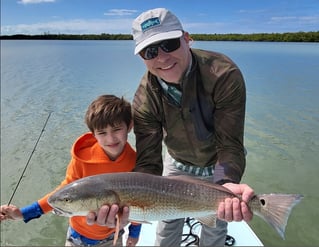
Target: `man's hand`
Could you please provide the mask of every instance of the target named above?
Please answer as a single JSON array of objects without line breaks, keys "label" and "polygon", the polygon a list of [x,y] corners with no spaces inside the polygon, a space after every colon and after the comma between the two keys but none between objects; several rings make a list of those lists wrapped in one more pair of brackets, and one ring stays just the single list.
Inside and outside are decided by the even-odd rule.
[{"label": "man's hand", "polygon": [[126,207],[123,207],[122,211],[120,210],[118,205],[114,204],[110,206],[106,205],[103,205],[99,210],[97,214],[93,212],[91,212],[87,215],[86,220],[87,218],[87,224],[91,225],[96,224],[103,226],[106,226],[110,228],[115,228],[116,226],[116,216],[117,214],[120,222],[120,229],[124,228],[129,222],[128,220],[129,218],[129,208],[125,206]]},{"label": "man's hand", "polygon": [[220,203],[218,209],[217,215],[219,219],[230,222],[233,221],[241,221],[243,220],[247,222],[251,220],[253,218],[253,214],[248,207],[247,204],[252,197],[254,196],[254,192],[252,188],[245,184],[244,184],[225,183],[223,186],[230,190],[235,194],[241,196],[242,200],[241,202],[238,198],[226,198],[225,201]]}]

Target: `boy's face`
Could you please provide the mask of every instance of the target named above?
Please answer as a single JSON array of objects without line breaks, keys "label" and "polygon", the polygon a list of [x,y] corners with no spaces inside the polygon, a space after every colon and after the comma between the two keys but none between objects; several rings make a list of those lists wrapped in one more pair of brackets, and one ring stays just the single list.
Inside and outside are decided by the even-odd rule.
[{"label": "boy's face", "polygon": [[104,129],[96,130],[93,133],[99,144],[111,160],[116,160],[121,154],[122,153],[126,143],[127,142],[128,134],[132,127],[131,126],[128,128],[124,121],[122,123],[113,127],[109,125],[105,128]]}]

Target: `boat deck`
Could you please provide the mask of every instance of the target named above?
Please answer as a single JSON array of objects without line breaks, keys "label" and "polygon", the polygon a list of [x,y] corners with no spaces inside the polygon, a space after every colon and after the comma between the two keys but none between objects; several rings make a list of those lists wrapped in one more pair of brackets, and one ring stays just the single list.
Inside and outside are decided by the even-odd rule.
[{"label": "boat deck", "polygon": [[[243,222],[232,222],[228,224],[228,235],[232,236],[235,240],[233,247],[234,246],[263,246],[263,244],[253,231],[246,222],[242,221]],[[152,224],[143,224],[141,232],[139,241],[137,246],[154,246],[156,227],[158,222],[152,222]],[[196,243],[192,244],[196,238],[190,236],[186,241],[182,242],[181,246],[196,246]],[[200,224],[193,224],[192,232],[197,235],[199,235],[201,230]],[[190,229],[186,224],[182,233],[187,235],[190,231]],[[182,238],[185,240],[186,236]]]}]

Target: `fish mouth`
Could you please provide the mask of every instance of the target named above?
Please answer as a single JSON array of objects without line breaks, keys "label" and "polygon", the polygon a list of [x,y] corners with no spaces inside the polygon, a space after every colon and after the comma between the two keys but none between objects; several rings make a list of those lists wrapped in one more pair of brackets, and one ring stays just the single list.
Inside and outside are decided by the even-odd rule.
[{"label": "fish mouth", "polygon": [[60,216],[65,216],[69,217],[72,216],[72,212],[70,212],[63,210],[59,208],[54,208],[52,211],[53,214]]}]

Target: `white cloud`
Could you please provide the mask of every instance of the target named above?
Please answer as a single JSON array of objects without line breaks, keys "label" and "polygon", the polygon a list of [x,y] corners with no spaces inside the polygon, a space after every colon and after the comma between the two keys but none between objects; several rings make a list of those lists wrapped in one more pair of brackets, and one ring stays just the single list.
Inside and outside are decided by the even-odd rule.
[{"label": "white cloud", "polygon": [[[318,25],[319,28],[319,16],[303,16],[299,18],[301,22],[305,22],[309,24],[314,24]],[[317,29],[318,31],[318,28]]]},{"label": "white cloud", "polygon": [[238,13],[243,14],[257,14],[269,12],[265,9],[249,9],[251,10],[245,9],[240,9],[238,12]]},{"label": "white cloud", "polygon": [[282,16],[278,17],[271,17],[270,21],[273,22],[279,22],[286,21],[297,20],[298,18],[299,17],[289,16]]},{"label": "white cloud", "polygon": [[[131,34],[131,27],[133,18],[126,16],[121,17],[123,18],[103,19],[95,19],[91,20],[81,19],[64,20],[36,23],[30,24],[4,25],[1,26],[1,35],[26,34],[41,34],[45,33],[58,34],[99,34],[103,33],[120,34]],[[275,16],[271,19],[262,23],[252,20],[241,22],[240,21],[236,22],[187,22],[183,23],[184,28],[191,33],[247,33],[270,32],[283,32],[306,31],[314,31],[318,30],[319,22],[319,15],[313,16]]]},{"label": "white cloud", "polygon": [[111,9],[109,10],[107,11],[109,12],[105,12],[104,15],[109,16],[124,16],[131,15],[137,12],[137,10],[121,9]]},{"label": "white cloud", "polygon": [[55,2],[55,0],[21,0],[19,1],[18,2],[18,3],[23,4],[31,4],[44,3],[51,2]]},{"label": "white cloud", "polygon": [[28,24],[9,25],[5,26],[1,26],[1,35],[24,34],[41,34],[45,33],[58,34],[93,34],[110,33],[115,34],[119,33],[126,34],[131,34],[131,26],[133,19],[123,19],[107,20],[103,19],[87,20],[81,19],[77,19],[65,21],[56,21],[40,23]]},{"label": "white cloud", "polygon": [[311,26],[315,27],[314,28],[313,30],[314,31],[319,29],[317,28],[315,28],[317,26],[319,26],[319,16],[274,16],[276,17],[271,17],[269,21],[269,24],[284,25],[284,24],[297,25]]}]

